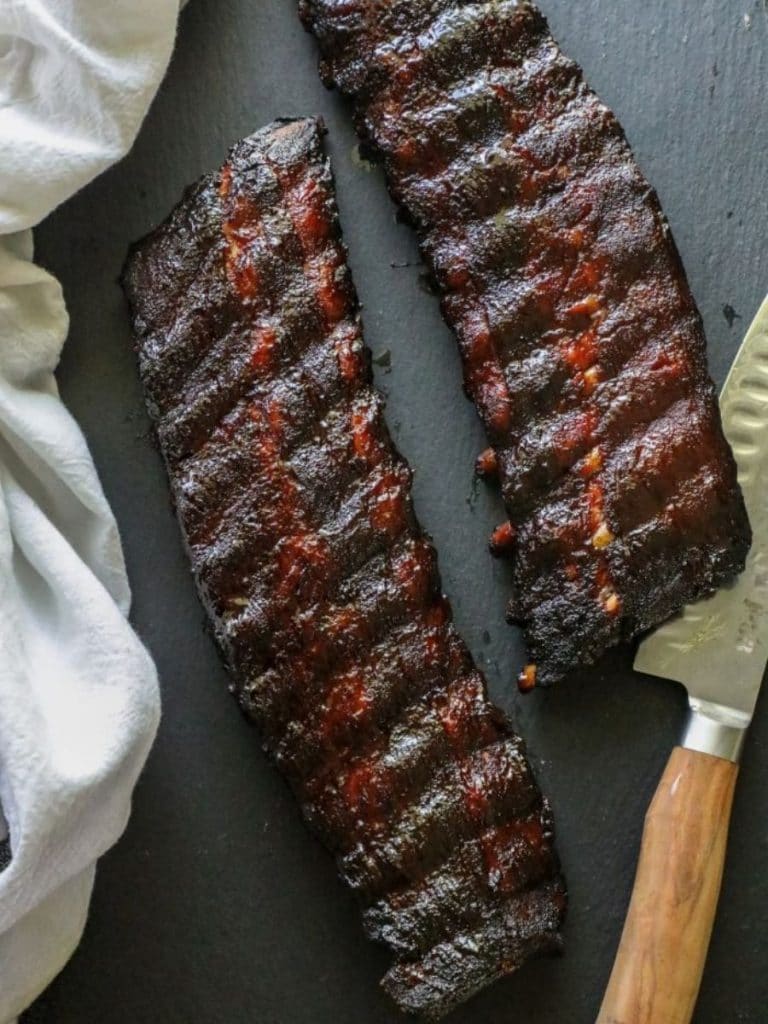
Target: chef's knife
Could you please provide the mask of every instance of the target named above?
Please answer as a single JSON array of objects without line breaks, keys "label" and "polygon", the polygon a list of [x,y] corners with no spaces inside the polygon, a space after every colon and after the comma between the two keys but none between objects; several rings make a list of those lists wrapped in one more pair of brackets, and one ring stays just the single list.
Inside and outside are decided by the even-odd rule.
[{"label": "chef's knife", "polygon": [[634,665],[638,671],[682,682],[689,692],[690,715],[681,745],[673,751],[647,815],[633,892],[617,956],[597,1024],[689,1024],[696,1002],[719,895],[733,794],[743,742],[753,714],[768,659],[768,298],[746,336],[722,392],[721,405],[724,428],[738,462],[740,479],[755,536],[745,571],[734,584],[709,599],[687,607],[681,616],[652,633],[640,646]]}]

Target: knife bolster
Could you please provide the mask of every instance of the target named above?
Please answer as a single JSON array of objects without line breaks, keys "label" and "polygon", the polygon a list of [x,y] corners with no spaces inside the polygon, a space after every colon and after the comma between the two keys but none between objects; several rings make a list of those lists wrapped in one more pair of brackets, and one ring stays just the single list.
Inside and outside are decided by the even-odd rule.
[{"label": "knife bolster", "polygon": [[749,720],[741,720],[736,713],[712,704],[691,700],[691,708],[681,746],[685,748],[736,763],[740,761]]}]

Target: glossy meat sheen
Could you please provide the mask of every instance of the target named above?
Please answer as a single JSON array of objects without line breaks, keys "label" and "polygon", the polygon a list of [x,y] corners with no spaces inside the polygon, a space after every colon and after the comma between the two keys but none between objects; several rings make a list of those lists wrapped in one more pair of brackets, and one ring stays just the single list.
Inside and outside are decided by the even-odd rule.
[{"label": "glossy meat sheen", "polygon": [[451,623],[449,605],[441,594],[434,550],[413,515],[410,470],[395,449],[383,421],[381,399],[371,388],[370,355],[364,345],[356,298],[341,240],[331,177],[315,120],[276,123],[235,146],[222,170],[191,188],[166,222],[132,250],[124,275],[147,400],[165,458],[195,577],[228,663],[239,702],[260,727],[267,748],[292,784],[306,819],[336,856],[342,875],[364,903],[367,933],[392,947],[396,962],[382,983],[400,1006],[435,1018],[536,953],[557,950],[565,895],[555,856],[549,810],[536,787],[520,740],[487,698],[484,681]]},{"label": "glossy meat sheen", "polygon": [[741,571],[750,541],[749,525],[707,370],[703,327],[657,197],[639,171],[617,120],[585,84],[580,68],[561,53],[538,10],[527,2],[440,0],[301,0],[301,17],[320,42],[323,78],[355,99],[356,124],[369,150],[383,160],[392,194],[418,228],[424,255],[441,292],[444,316],[456,332],[464,363],[466,388],[484,421],[493,449],[481,458],[480,471],[498,474],[510,521],[494,533],[492,550],[512,554],[516,586],[510,616],[525,625],[533,662],[521,675],[521,688],[553,681],[575,666],[594,661],[607,647],[660,623],[685,604],[713,591]]}]

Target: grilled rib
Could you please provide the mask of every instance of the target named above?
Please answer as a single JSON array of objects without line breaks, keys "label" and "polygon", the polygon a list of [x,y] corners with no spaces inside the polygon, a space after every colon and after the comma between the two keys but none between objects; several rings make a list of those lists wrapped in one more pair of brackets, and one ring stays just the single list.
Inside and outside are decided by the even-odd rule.
[{"label": "grilled rib", "polygon": [[533,779],[521,741],[487,697],[485,682],[452,624],[449,605],[441,592],[435,554],[412,510],[410,470],[391,442],[373,382],[340,230],[331,177],[316,120],[277,122],[234,146],[223,168],[191,188],[164,224],[132,249],[124,275],[147,404],[155,424],[198,588],[227,661],[239,703],[260,728],[266,747],[291,783],[308,823],[337,857],[340,870],[363,904],[367,932],[393,950],[394,964],[382,983],[400,1007],[435,1018],[532,955],[557,950],[566,897],[554,849],[550,812]]},{"label": "grilled rib", "polygon": [[509,617],[524,624],[532,661],[520,677],[521,688],[554,681],[578,665],[592,663],[611,645],[644,631],[733,578],[742,568],[752,538],[731,452],[723,436],[714,388],[708,375],[702,323],[657,197],[640,172],[616,118],[585,84],[580,68],[558,49],[539,10],[525,0],[300,0],[300,15],[321,46],[323,79],[355,100],[355,123],[368,151],[382,160],[392,194],[418,229],[422,251],[442,297],[443,314],[460,342],[466,387],[486,427],[492,449],[481,458],[480,470],[497,472],[509,519],[492,538],[492,550],[513,557],[515,591]]}]

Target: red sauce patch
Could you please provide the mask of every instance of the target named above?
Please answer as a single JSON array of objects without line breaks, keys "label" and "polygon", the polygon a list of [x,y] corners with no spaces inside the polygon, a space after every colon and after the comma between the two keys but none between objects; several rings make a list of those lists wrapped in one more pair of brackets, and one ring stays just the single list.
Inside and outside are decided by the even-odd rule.
[{"label": "red sauce patch", "polygon": [[247,301],[253,298],[259,290],[260,278],[253,260],[247,251],[241,248],[239,242],[232,241],[226,259],[226,271],[231,284],[234,290],[243,301]]},{"label": "red sauce patch", "polygon": [[228,247],[225,256],[225,270],[234,290],[242,300],[247,301],[253,298],[259,287],[260,280],[255,264],[252,251],[253,244],[261,236],[263,231],[260,212],[253,202],[242,196],[231,197],[231,170],[227,164],[222,170],[219,183],[219,191],[226,208],[221,229]]},{"label": "red sauce patch", "polygon": [[364,614],[352,606],[346,606],[333,611],[326,620],[324,628],[328,639],[332,642],[343,642],[346,646],[366,640],[367,626]]},{"label": "red sauce patch", "polygon": [[569,366],[576,370],[583,371],[589,368],[596,360],[598,355],[597,336],[594,328],[588,328],[567,344],[564,353],[565,360]]},{"label": "red sauce patch", "polygon": [[571,294],[578,296],[594,292],[603,279],[606,271],[605,260],[601,256],[591,260],[583,260],[571,276],[568,289]]},{"label": "red sauce patch", "polygon": [[[528,111],[518,109],[514,109],[507,112],[506,119],[506,123],[509,130],[514,134],[519,135],[528,129],[532,121],[532,114]],[[493,91],[499,92],[499,86]]]},{"label": "red sauce patch", "polygon": [[427,593],[432,566],[431,552],[429,546],[424,541],[418,541],[413,544],[412,549],[400,555],[394,564],[393,571],[394,576],[412,603],[417,604],[425,598]]},{"label": "red sauce patch", "polygon": [[346,274],[342,255],[337,249],[330,258],[325,254],[310,258],[305,265],[305,271],[309,280],[315,291],[318,302],[327,326],[331,327],[344,317],[349,308],[349,300]]},{"label": "red sauce patch", "polygon": [[384,455],[383,445],[375,433],[373,427],[373,418],[376,408],[371,404],[360,405],[353,411],[351,419],[352,439],[354,453],[370,465],[374,465],[380,462]]},{"label": "red sauce patch", "polygon": [[256,327],[252,334],[253,344],[251,362],[255,371],[262,373],[271,368],[275,348],[277,341],[277,332],[270,326]]},{"label": "red sauce patch", "polygon": [[476,399],[492,431],[502,434],[508,430],[511,420],[511,408],[509,392],[503,372],[498,365],[488,363],[475,375],[476,389]]},{"label": "red sauce patch", "polygon": [[445,625],[449,620],[449,612],[446,599],[442,598],[439,603],[433,605],[425,612],[425,621],[428,627],[438,628]]},{"label": "red sauce patch", "polygon": [[484,309],[478,308],[469,316],[465,320],[462,329],[465,357],[471,366],[479,366],[495,358],[495,351],[492,344],[491,335],[487,315]]},{"label": "red sauce patch", "polygon": [[369,821],[379,816],[382,796],[382,791],[386,791],[386,779],[382,780],[369,761],[361,761],[350,770],[342,786],[343,792],[348,808],[354,815],[363,817]]},{"label": "red sauce patch", "polygon": [[506,894],[517,891],[527,886],[532,880],[530,876],[531,868],[542,871],[541,852],[546,842],[541,823],[536,820],[512,822],[486,832],[481,841],[481,846],[488,884],[492,891]]},{"label": "red sauce patch", "polygon": [[434,668],[439,666],[445,661],[447,638],[445,626],[449,619],[449,613],[446,607],[446,600],[441,598],[440,603],[434,604],[425,612],[424,617],[425,630],[424,635],[425,661],[427,667]]},{"label": "red sauce patch", "polygon": [[588,483],[587,492],[588,514],[588,524],[590,532],[593,533],[601,526],[604,520],[604,491],[602,485],[598,482],[593,480]]},{"label": "red sauce patch", "polygon": [[465,805],[471,818],[481,820],[487,816],[490,804],[484,773],[471,761],[460,766],[461,783]]},{"label": "red sauce patch", "polygon": [[277,437],[284,432],[286,424],[286,417],[282,405],[279,400],[275,399],[267,402],[267,419],[270,428]]},{"label": "red sauce patch", "polygon": [[671,377],[676,377],[681,375],[687,367],[680,353],[671,353],[663,351],[658,351],[650,365],[650,369],[655,372],[664,371]]},{"label": "red sauce patch", "polygon": [[565,312],[570,317],[594,317],[601,307],[600,300],[597,295],[591,294],[585,298],[574,303],[567,308]]},{"label": "red sauce patch", "polygon": [[412,45],[407,50],[405,42],[394,52],[382,52],[381,57],[382,64],[387,67],[389,78],[389,86],[388,91],[391,96],[394,108],[398,117],[402,120],[402,99],[407,96],[409,86],[413,80],[421,62],[422,56],[417,45]]},{"label": "red sauce patch", "polygon": [[277,577],[275,583],[275,593],[279,600],[305,603],[312,603],[320,599],[325,589],[330,562],[330,553],[327,543],[316,534],[307,532],[285,538],[279,546],[277,553]]},{"label": "red sauce patch", "polygon": [[572,582],[576,581],[579,576],[579,572],[578,565],[574,562],[567,562],[564,568],[565,575],[568,580]]},{"label": "red sauce patch", "polygon": [[472,718],[471,697],[475,694],[470,688],[463,685],[449,688],[445,700],[441,702],[438,712],[442,728],[452,742],[459,744],[464,737],[468,726]]},{"label": "red sauce patch", "polygon": [[445,277],[447,287],[451,290],[461,291],[470,282],[470,273],[466,266],[458,264],[448,270]]},{"label": "red sauce patch", "polygon": [[599,591],[602,591],[610,585],[611,581],[610,573],[607,565],[604,559],[601,558],[598,563],[596,574],[596,585]]},{"label": "red sauce patch", "polygon": [[426,661],[428,667],[437,667],[442,663],[445,647],[445,639],[444,635],[441,631],[435,630],[427,633],[424,638]]},{"label": "red sauce patch", "polygon": [[476,464],[476,473],[480,476],[487,479],[495,478],[498,474],[499,469],[498,462],[498,458],[494,449],[488,448],[479,455]]},{"label": "red sauce patch", "polygon": [[397,535],[402,529],[405,523],[405,493],[403,481],[396,472],[391,471],[384,474],[375,484],[370,505],[370,519],[375,530],[393,536]]},{"label": "red sauce patch", "polygon": [[227,163],[221,169],[220,173],[218,191],[221,198],[226,198],[229,194],[231,190],[232,172],[231,164]]},{"label": "red sauce patch", "polygon": [[568,463],[573,453],[592,444],[593,433],[598,423],[598,418],[596,410],[590,409],[571,417],[568,421],[553,432],[553,439],[555,448],[559,453],[563,466]]},{"label": "red sauce patch", "polygon": [[397,148],[394,155],[396,160],[407,167],[410,167],[416,158],[418,151],[415,140],[410,137],[403,140]]},{"label": "red sauce patch", "polygon": [[328,198],[326,190],[311,173],[286,193],[286,199],[293,225],[304,250],[308,254],[320,248],[330,235],[331,221],[327,208]]},{"label": "red sauce patch", "polygon": [[470,742],[489,744],[497,738],[498,734],[488,713],[482,683],[476,674],[468,678],[464,675],[455,683],[450,686],[438,705],[438,712],[442,728],[452,744],[458,748],[466,748]]},{"label": "red sauce patch", "polygon": [[492,553],[496,555],[501,555],[508,552],[514,546],[516,535],[516,531],[511,522],[507,521],[495,529],[491,537],[490,546]]},{"label": "red sauce patch", "polygon": [[342,377],[346,382],[351,383],[360,378],[364,370],[363,355],[363,344],[358,329],[354,327],[350,327],[337,335],[335,342],[336,355]]},{"label": "red sauce patch", "polygon": [[325,736],[330,737],[336,734],[341,727],[347,727],[349,723],[362,721],[373,703],[366,689],[364,676],[356,666],[346,672],[331,688],[327,694],[322,712],[322,729]]}]

